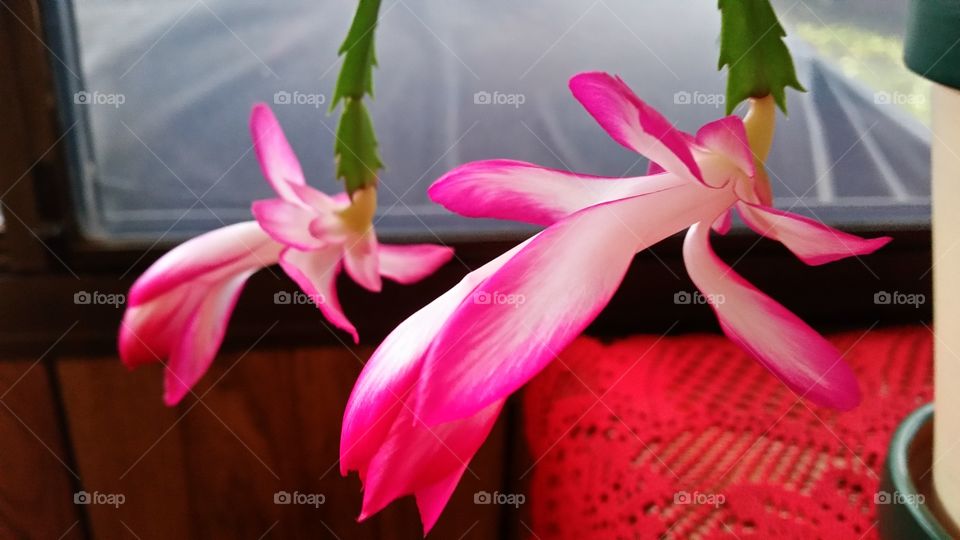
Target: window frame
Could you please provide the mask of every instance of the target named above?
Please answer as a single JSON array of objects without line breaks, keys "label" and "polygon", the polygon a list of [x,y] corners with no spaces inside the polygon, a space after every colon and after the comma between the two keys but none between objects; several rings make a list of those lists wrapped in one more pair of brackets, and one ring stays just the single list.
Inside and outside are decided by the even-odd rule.
[{"label": "window frame", "polygon": [[[58,47],[75,56],[76,49],[59,30],[72,23],[71,4],[46,0],[23,0],[0,10],[0,88],[0,112],[9,120],[8,129],[0,133],[0,185],[7,226],[0,239],[0,298],[6,298],[0,313],[0,352],[40,354],[54,343],[66,351],[85,354],[112,353],[123,308],[84,311],[69,300],[78,289],[126,293],[136,276],[175,244],[161,241],[145,250],[139,243],[96,240],[83,235],[77,213],[79,150],[71,150],[64,132],[77,119],[65,96],[72,95],[72,84],[59,85],[54,71],[71,58],[53,56]],[[892,234],[896,241],[865,261],[853,259],[817,268],[806,267],[780,246],[741,229],[713,240],[717,253],[727,261],[738,261],[737,271],[819,329],[930,321],[932,306],[889,306],[880,322],[870,296],[875,289],[910,291],[930,296],[930,224],[886,226],[876,224],[845,229],[865,235]],[[694,290],[684,269],[681,252],[682,237],[676,236],[637,256],[622,288],[588,332],[594,335],[612,337],[642,332],[718,330],[716,321],[708,306],[682,306],[669,302],[669,290]],[[524,238],[517,234],[497,237],[461,235],[449,244],[457,250],[457,260],[423,282],[406,288],[389,283],[379,296],[366,292],[348,280],[340,281],[342,301],[367,344],[377,344],[392,327],[455,283],[470,268],[478,267]],[[250,282],[231,321],[225,347],[246,347],[259,342],[281,346],[347,343],[348,337],[330,328],[311,306],[277,306],[272,303],[272,292],[296,288],[276,267],[273,272],[259,272]],[[390,237],[390,241],[424,241],[420,238]],[[62,335],[73,322],[77,328]],[[89,144],[83,133],[80,145]]]}]

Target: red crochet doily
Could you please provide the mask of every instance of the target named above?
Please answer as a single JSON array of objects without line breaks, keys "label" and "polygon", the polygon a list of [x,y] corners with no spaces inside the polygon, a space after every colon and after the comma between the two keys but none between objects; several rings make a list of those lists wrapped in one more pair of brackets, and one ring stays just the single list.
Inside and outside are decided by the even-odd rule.
[{"label": "red crochet doily", "polygon": [[932,397],[932,336],[924,327],[843,333],[831,338],[857,373],[865,400],[852,412],[838,413],[800,400],[777,379],[721,335],[671,337],[639,336],[608,344],[581,337],[529,385],[525,395],[525,429],[533,461],[530,501],[533,534],[540,538],[594,539],[697,538],[859,539],[877,537],[874,499],[889,440],[900,419]]}]

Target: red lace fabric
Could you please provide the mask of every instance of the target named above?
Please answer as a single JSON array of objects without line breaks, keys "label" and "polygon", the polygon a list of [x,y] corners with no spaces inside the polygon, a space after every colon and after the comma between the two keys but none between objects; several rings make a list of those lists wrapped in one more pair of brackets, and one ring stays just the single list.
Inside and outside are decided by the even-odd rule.
[{"label": "red lace fabric", "polygon": [[831,338],[856,371],[865,398],[852,412],[839,413],[802,401],[761,366],[721,335],[671,337],[637,336],[607,345],[586,337],[576,341],[530,384],[524,398],[525,429],[534,464],[531,474],[531,527],[536,537],[553,539],[740,538],[856,539],[877,537],[874,499],[888,442],[899,420],[932,397],[932,334],[921,327],[842,333]]}]

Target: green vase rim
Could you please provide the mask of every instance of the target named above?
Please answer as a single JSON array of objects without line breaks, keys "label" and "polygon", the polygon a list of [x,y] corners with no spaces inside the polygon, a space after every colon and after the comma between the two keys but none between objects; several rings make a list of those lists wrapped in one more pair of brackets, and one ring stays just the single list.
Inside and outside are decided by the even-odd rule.
[{"label": "green vase rim", "polygon": [[949,87],[960,89],[960,0],[911,0],[906,29],[904,59],[908,68],[925,78]]}]

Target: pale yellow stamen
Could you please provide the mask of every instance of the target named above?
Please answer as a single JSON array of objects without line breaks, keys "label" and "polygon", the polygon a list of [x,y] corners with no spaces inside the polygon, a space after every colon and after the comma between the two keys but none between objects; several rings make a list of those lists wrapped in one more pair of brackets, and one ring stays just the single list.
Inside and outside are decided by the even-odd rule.
[{"label": "pale yellow stamen", "polygon": [[376,188],[372,187],[368,187],[363,189],[358,190],[353,193],[350,206],[340,211],[339,215],[346,228],[357,233],[364,233],[371,228],[373,219],[377,206],[377,199]]},{"label": "pale yellow stamen", "polygon": [[750,109],[744,120],[745,128],[750,146],[753,153],[756,171],[754,180],[758,193],[769,196],[771,192],[769,180],[765,168],[765,163],[770,151],[774,136],[776,120],[776,107],[773,97],[769,95],[762,98],[751,98],[750,103]]}]

